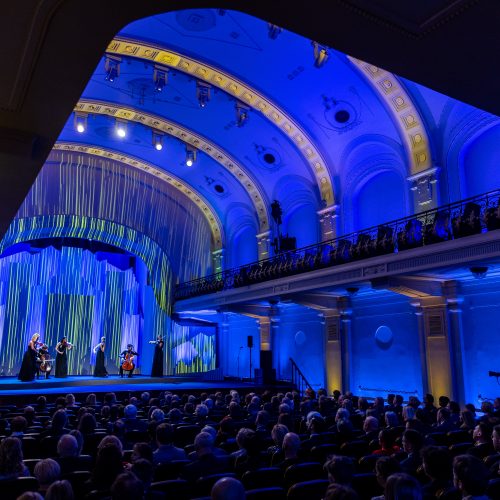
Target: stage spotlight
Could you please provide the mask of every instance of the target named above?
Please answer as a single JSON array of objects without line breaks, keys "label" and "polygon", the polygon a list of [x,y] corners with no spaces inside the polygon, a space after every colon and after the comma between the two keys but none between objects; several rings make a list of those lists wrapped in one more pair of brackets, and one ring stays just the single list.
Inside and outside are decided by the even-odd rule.
[{"label": "stage spotlight", "polygon": [[116,135],[121,138],[125,138],[127,133],[127,122],[122,120],[117,119],[116,121],[115,128]]},{"label": "stage spotlight", "polygon": [[84,133],[87,128],[87,121],[88,115],[85,113],[80,113],[76,112],[74,116],[74,126],[77,132],[80,133]]},{"label": "stage spotlight", "polygon": [[119,77],[120,72],[120,68],[121,58],[113,56],[106,56],[105,63],[105,80],[112,82]]},{"label": "stage spotlight", "polygon": [[161,151],[163,148],[163,142],[164,134],[160,133],[156,131],[152,131],[152,143],[155,148],[157,151]]},{"label": "stage spotlight", "polygon": [[186,166],[191,167],[194,163],[196,160],[196,149],[192,146],[188,144],[186,144],[186,153],[185,162]]},{"label": "stage spotlight", "polygon": [[484,266],[473,266],[475,267],[470,267],[469,269],[473,276],[477,279],[481,279],[485,277],[487,273],[488,269],[488,267]]},{"label": "stage spotlight", "polygon": [[329,56],[328,51],[326,47],[319,44],[317,43],[319,42],[311,41],[314,51],[314,66],[317,68],[321,68],[327,61]]},{"label": "stage spotlight", "polygon": [[198,101],[201,108],[204,108],[209,101],[211,96],[211,85],[207,84],[203,82],[197,81],[196,88],[196,96]]},{"label": "stage spotlight", "polygon": [[269,38],[275,40],[283,30],[282,28],[278,26],[271,23],[268,23],[268,34]]},{"label": "stage spotlight", "polygon": [[168,81],[168,69],[160,66],[155,66],[153,74],[154,88],[156,92],[161,92],[166,85]]},{"label": "stage spotlight", "polygon": [[245,124],[249,118],[249,113],[250,109],[249,106],[237,101],[235,105],[236,115],[236,123],[238,127],[242,127]]}]

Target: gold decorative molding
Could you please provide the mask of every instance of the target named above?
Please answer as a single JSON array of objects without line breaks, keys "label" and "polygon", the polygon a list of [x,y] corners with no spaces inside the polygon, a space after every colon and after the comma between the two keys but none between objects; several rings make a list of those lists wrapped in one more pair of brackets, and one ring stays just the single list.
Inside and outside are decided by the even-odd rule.
[{"label": "gold decorative molding", "polygon": [[259,225],[259,232],[269,230],[269,217],[265,200],[257,181],[253,179],[243,166],[236,161],[225,151],[207,139],[165,118],[118,104],[106,102],[94,101],[82,99],[76,105],[73,111],[90,114],[97,114],[111,116],[122,120],[140,123],[146,126],[177,138],[203,152],[220,164],[230,175],[234,176],[248,194],[253,204],[258,217]]},{"label": "gold decorative molding", "polygon": [[364,75],[374,90],[385,103],[391,114],[403,140],[408,159],[410,170],[410,175],[415,175],[433,166],[429,142],[429,138],[422,119],[418,110],[411,98],[394,74],[358,59],[348,56],[349,61]]},{"label": "gold decorative molding", "polygon": [[221,249],[224,243],[224,238],[223,227],[221,222],[213,207],[204,199],[202,195],[195,190],[183,180],[149,163],[132,156],[123,154],[121,152],[86,144],[57,141],[53,147],[53,150],[71,152],[85,154],[115,161],[147,173],[169,184],[189,198],[203,213],[209,224],[216,250]]},{"label": "gold decorative molding", "polygon": [[155,64],[159,64],[176,69],[215,86],[259,112],[291,139],[309,166],[317,183],[322,198],[328,207],[335,203],[332,180],[324,159],[304,129],[298,124],[279,107],[254,89],[230,75],[205,63],[175,52],[137,40],[116,37],[111,42],[105,51],[109,54],[127,56],[149,61]]}]

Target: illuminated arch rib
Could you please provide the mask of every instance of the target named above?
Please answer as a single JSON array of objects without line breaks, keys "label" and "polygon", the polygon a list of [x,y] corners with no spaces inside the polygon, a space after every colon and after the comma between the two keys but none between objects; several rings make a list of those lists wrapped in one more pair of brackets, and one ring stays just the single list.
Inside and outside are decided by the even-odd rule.
[{"label": "illuminated arch rib", "polygon": [[389,111],[394,117],[393,121],[398,128],[408,156],[408,164],[410,168],[409,175],[415,175],[432,167],[432,157],[430,149],[429,140],[422,117],[412,100],[395,75],[378,67],[355,58],[348,57],[349,61],[360,71],[385,103]]},{"label": "illuminated arch rib", "polygon": [[167,119],[129,107],[114,103],[81,99],[75,107],[75,111],[91,114],[98,114],[110,116],[128,121],[137,122],[170,135],[194,146],[208,155],[228,171],[242,186],[249,196],[254,206],[259,222],[259,232],[269,231],[269,216],[267,207],[269,206],[257,181],[236,161],[225,151],[207,139]]},{"label": "illuminated arch rib", "polygon": [[145,60],[168,67],[171,67],[214,85],[258,111],[289,137],[298,149],[308,164],[316,180],[322,200],[329,206],[334,204],[333,184],[325,160],[308,135],[294,120],[275,104],[252,88],[228,74],[203,62],[188,57],[142,41],[116,37],[107,47],[106,52],[110,54],[132,57]]},{"label": "illuminated arch rib", "polygon": [[194,204],[198,206],[206,218],[210,227],[216,251],[224,246],[224,235],[222,223],[211,205],[206,201],[202,195],[195,190],[184,181],[173,175],[149,163],[132,156],[124,154],[120,152],[96,146],[79,143],[63,142],[59,141],[54,146],[52,150],[76,152],[108,159],[115,161],[148,173],[166,182],[181,192],[191,200]]}]

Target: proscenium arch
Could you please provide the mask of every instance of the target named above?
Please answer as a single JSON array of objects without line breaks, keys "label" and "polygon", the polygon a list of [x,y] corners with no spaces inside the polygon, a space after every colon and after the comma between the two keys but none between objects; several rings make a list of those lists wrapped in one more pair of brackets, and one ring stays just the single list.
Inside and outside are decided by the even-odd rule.
[{"label": "proscenium arch", "polygon": [[189,144],[202,151],[213,159],[232,175],[248,194],[254,206],[259,222],[259,232],[269,231],[269,224],[268,203],[257,180],[240,164],[225,151],[207,139],[176,123],[161,116],[155,115],[127,106],[116,103],[81,99],[75,107],[74,111],[80,113],[111,116],[122,120],[135,122],[162,132]]},{"label": "proscenium arch", "polygon": [[432,167],[432,156],[430,148],[430,141],[421,116],[415,104],[395,75],[376,66],[355,58],[347,56],[352,65],[357,68],[385,104],[393,118],[393,122],[398,130],[406,151],[409,170],[409,176],[415,175]]},{"label": "proscenium arch", "polygon": [[107,47],[106,53],[111,55],[135,58],[181,71],[200,80],[215,86],[259,112],[275,126],[288,136],[290,140],[297,148],[309,166],[317,183],[321,198],[326,207],[330,206],[335,204],[332,180],[325,159],[305,130],[290,116],[282,109],[255,89],[223,71],[208,64],[179,53],[167,50],[165,48],[130,38],[115,37]]},{"label": "proscenium arch", "polygon": [[146,265],[152,278],[152,286],[158,305],[169,315],[171,311],[171,299],[173,295],[173,277],[172,268],[168,256],[158,244],[146,235],[127,226],[108,220],[76,215],[58,214],[14,219],[4,237],[0,242],[0,255],[8,248],[18,243],[48,238],[74,238],[96,240],[125,250],[141,258]]},{"label": "proscenium arch", "polygon": [[97,146],[71,142],[59,141],[54,145],[53,150],[80,153],[115,161],[137,169],[147,173],[167,183],[188,197],[201,210],[210,226],[214,244],[214,251],[223,248],[225,244],[225,237],[222,224],[215,210],[204,197],[184,181],[152,164],[135,157],[124,154],[121,152]]}]

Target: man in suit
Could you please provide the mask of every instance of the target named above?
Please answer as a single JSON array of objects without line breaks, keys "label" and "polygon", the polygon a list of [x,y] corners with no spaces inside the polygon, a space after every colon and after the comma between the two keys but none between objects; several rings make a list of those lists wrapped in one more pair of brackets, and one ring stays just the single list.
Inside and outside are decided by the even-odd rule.
[{"label": "man in suit", "polygon": [[187,458],[184,450],[173,445],[174,430],[173,426],[167,423],[161,423],[156,428],[156,440],[158,448],[153,454],[153,464],[157,465],[161,463],[166,463],[175,460],[184,460]]}]

